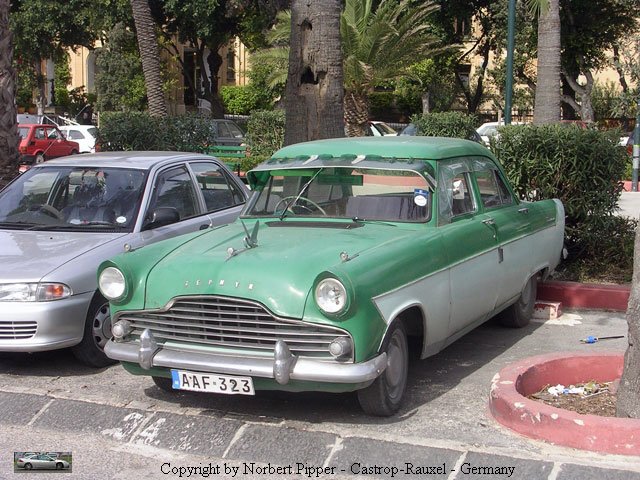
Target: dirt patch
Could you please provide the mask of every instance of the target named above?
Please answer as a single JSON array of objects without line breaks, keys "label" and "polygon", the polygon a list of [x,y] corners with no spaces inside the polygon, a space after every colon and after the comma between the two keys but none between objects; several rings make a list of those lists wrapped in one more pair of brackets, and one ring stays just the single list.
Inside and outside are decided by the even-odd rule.
[{"label": "dirt patch", "polygon": [[604,382],[600,383],[592,381],[565,387],[561,385],[554,386],[548,385],[544,386],[540,391],[530,395],[528,398],[558,408],[560,408],[582,414],[589,414],[607,417],[615,417],[616,395],[615,388],[613,388],[611,382]]}]

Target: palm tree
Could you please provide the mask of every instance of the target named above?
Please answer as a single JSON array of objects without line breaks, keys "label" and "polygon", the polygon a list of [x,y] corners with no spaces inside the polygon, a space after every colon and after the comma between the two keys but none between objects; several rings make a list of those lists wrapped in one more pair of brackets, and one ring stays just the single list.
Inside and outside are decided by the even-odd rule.
[{"label": "palm tree", "polygon": [[291,34],[285,102],[286,104],[285,145],[310,140],[344,136],[343,109],[343,75],[342,54],[340,46],[340,22],[341,0],[316,0],[312,2],[305,0],[293,0],[291,12]]},{"label": "palm tree", "polygon": [[[436,46],[437,38],[430,30],[430,15],[438,9],[437,5],[429,1],[421,3],[408,0],[382,0],[374,10],[372,0],[346,0],[344,10],[341,17],[341,38],[343,57],[345,120],[347,135],[363,135],[368,118],[369,96],[376,86],[386,81],[405,75],[408,67],[418,60],[428,56],[439,50]],[[283,41],[286,37],[283,32],[290,32],[291,16],[283,12],[279,17],[269,39],[275,47],[254,55],[254,59],[267,62],[274,67],[270,81],[272,85],[282,82],[285,72],[278,67],[283,64],[282,59],[288,57],[288,46]]]},{"label": "palm tree", "polygon": [[538,12],[537,75],[537,81],[535,95],[533,124],[555,123],[560,121],[561,87],[561,45],[559,0],[527,0],[530,10],[534,13]]},{"label": "palm tree", "polygon": [[131,0],[131,3],[141,59],[149,107],[149,113],[154,116],[167,116],[167,108],[164,97],[163,84],[161,75],[159,50],[156,38],[155,27],[148,2],[148,0]]},{"label": "palm tree", "polygon": [[12,64],[13,54],[12,33],[9,27],[9,20],[10,0],[0,0],[0,188],[14,176],[17,171],[19,138],[17,132],[17,115],[15,100],[15,72]]},{"label": "palm tree", "polygon": [[348,136],[359,136],[365,133],[369,112],[369,96],[377,85],[405,74],[408,66],[436,51],[437,36],[431,32],[430,16],[438,9],[436,4],[430,1],[421,2],[382,0],[374,11],[372,0],[347,0],[341,21],[341,28],[344,62],[345,92],[345,122]]}]

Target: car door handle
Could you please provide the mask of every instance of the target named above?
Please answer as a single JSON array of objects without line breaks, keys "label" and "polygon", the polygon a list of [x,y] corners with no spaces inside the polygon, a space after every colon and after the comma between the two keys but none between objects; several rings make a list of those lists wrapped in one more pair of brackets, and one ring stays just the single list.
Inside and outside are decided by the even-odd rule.
[{"label": "car door handle", "polygon": [[483,223],[488,226],[495,226],[495,220],[491,218],[487,218],[489,219],[482,220],[482,224]]},{"label": "car door handle", "polygon": [[529,209],[527,207],[523,207],[523,208],[518,209],[518,212],[523,214],[527,214],[529,213]]},{"label": "car door handle", "polygon": [[210,224],[203,224],[199,226],[199,230],[204,230],[210,227]]}]

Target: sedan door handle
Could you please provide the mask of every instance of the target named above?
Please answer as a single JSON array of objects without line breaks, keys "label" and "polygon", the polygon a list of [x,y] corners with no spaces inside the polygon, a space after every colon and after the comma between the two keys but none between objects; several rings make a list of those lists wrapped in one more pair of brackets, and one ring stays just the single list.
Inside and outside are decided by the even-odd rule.
[{"label": "sedan door handle", "polygon": [[527,214],[529,213],[529,209],[527,207],[523,207],[523,208],[518,209],[518,212],[523,214]]},{"label": "sedan door handle", "polygon": [[204,230],[210,227],[210,224],[202,224],[201,226],[200,224],[199,230]]}]

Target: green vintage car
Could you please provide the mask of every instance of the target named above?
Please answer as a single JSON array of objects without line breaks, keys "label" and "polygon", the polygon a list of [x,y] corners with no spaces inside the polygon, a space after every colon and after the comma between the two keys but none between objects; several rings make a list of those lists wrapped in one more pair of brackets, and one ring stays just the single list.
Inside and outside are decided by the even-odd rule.
[{"label": "green vintage car", "polygon": [[104,351],[133,374],[151,375],[159,388],[253,395],[257,389],[346,392],[357,390],[362,409],[374,415],[391,415],[400,408],[406,387],[409,346],[416,345],[422,358],[434,354],[497,313],[506,326],[521,327],[528,323],[534,307],[537,279],[548,275],[558,264],[563,246],[564,210],[560,201],[521,202],[514,194],[500,166],[486,147],[466,140],[420,137],[381,137],[322,140],[286,146],[247,175],[254,193],[239,219],[234,223],[128,251],[100,266],[99,287],[112,306],[113,336]]}]

